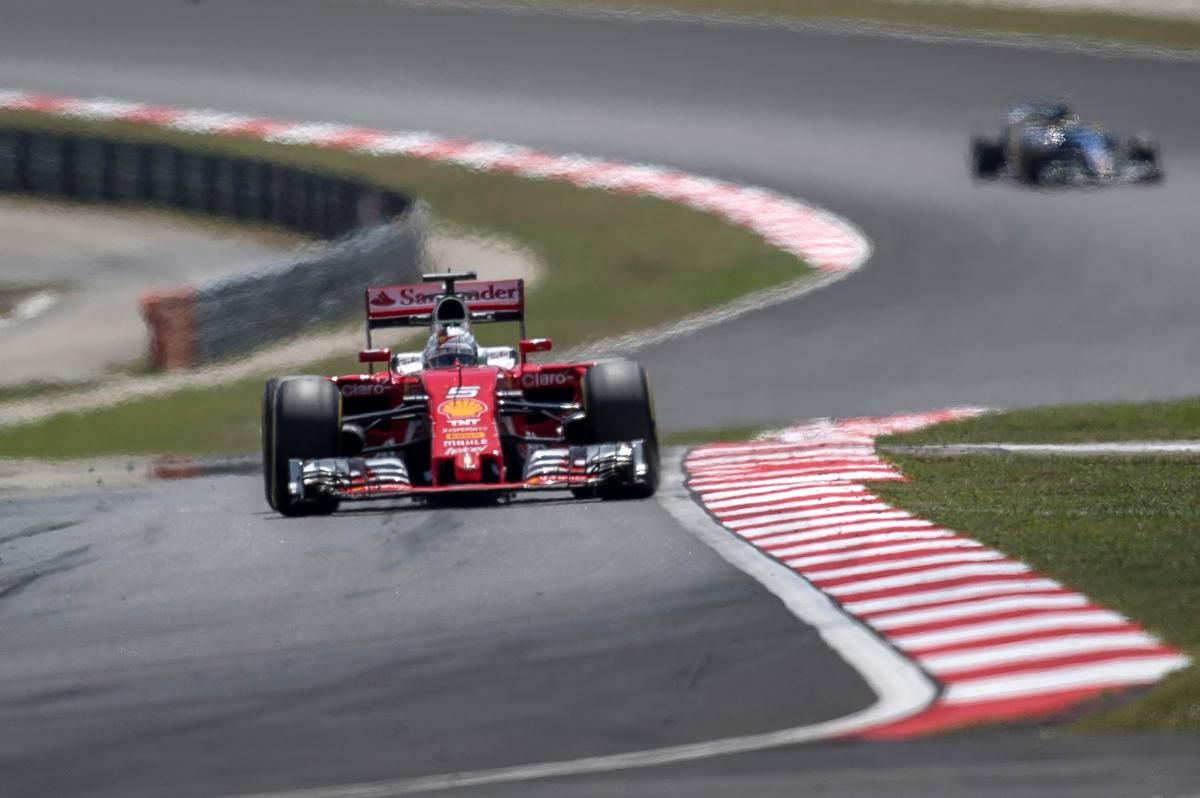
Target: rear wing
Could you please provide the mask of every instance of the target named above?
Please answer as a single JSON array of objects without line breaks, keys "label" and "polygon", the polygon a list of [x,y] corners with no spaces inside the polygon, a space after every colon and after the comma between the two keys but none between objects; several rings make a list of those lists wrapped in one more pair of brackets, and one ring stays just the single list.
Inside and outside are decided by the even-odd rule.
[{"label": "rear wing", "polygon": [[524,336],[524,315],[525,295],[523,279],[499,280],[460,279],[460,276],[474,278],[473,273],[424,275],[427,283],[371,287],[366,290],[365,297],[368,337],[371,331],[377,329],[413,326],[428,326],[432,324],[435,310],[443,298],[456,297],[463,302],[471,322],[521,322]]}]

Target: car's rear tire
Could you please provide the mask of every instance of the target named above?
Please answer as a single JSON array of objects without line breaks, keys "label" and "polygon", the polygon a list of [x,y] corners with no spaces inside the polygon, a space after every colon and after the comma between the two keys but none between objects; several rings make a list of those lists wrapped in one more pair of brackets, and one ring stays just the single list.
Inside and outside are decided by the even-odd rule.
[{"label": "car's rear tire", "polygon": [[659,480],[660,461],[652,394],[647,376],[639,365],[630,361],[610,361],[597,364],[587,371],[583,382],[584,408],[586,415],[590,442],[595,444],[643,440],[648,469],[645,483],[637,485],[600,487],[595,491],[598,497],[606,500],[647,498],[655,493]]},{"label": "car's rear tire", "polygon": [[328,496],[319,496],[299,502],[288,491],[288,459],[338,458],[341,439],[341,397],[337,385],[323,377],[291,377],[270,380],[264,388],[262,412],[262,432],[265,494],[269,505],[284,516],[328,515],[338,509],[338,500]]},{"label": "car's rear tire", "polygon": [[982,180],[995,179],[999,174],[1004,164],[1004,149],[1002,143],[982,136],[974,136],[971,142],[971,159],[973,176],[977,179]]}]

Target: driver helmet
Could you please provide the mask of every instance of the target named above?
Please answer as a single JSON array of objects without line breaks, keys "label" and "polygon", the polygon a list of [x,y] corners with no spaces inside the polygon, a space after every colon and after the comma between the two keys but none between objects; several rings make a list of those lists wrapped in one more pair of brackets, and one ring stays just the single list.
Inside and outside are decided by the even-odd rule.
[{"label": "driver helmet", "polygon": [[1050,109],[1047,118],[1051,123],[1063,125],[1070,125],[1078,123],[1080,119],[1078,115],[1073,108],[1067,105],[1058,105]]},{"label": "driver helmet", "polygon": [[447,326],[437,331],[431,336],[423,353],[424,367],[428,369],[449,368],[458,366],[471,367],[478,364],[479,354],[478,346],[474,338],[466,328],[454,326]]}]

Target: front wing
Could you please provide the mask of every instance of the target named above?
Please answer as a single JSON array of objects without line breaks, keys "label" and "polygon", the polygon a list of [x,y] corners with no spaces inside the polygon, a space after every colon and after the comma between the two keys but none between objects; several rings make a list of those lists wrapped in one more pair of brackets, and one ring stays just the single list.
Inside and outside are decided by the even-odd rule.
[{"label": "front wing", "polygon": [[512,492],[645,485],[650,477],[644,441],[637,441],[542,449],[530,453],[521,482],[483,483],[459,483],[435,487],[413,485],[404,459],[392,457],[363,458],[289,459],[289,495],[299,501],[325,496],[351,501],[401,498],[411,496],[465,492]]}]

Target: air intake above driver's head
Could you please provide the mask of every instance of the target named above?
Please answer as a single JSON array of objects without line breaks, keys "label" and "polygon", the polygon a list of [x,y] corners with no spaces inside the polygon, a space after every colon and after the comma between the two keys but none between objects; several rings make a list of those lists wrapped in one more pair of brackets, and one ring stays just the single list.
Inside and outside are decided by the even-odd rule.
[{"label": "air intake above driver's head", "polygon": [[440,299],[434,311],[434,321],[440,325],[457,325],[465,323],[469,319],[467,307],[463,301],[456,297],[451,296]]}]

